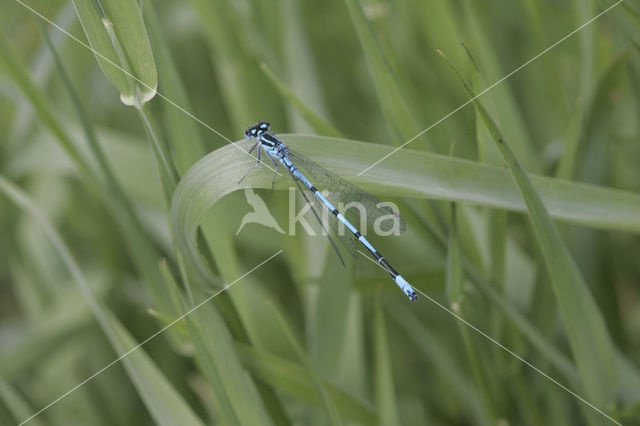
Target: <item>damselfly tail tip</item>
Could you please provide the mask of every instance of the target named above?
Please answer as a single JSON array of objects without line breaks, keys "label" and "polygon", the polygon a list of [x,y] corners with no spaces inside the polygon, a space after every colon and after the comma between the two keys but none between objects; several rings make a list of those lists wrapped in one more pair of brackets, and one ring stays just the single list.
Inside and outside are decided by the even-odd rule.
[{"label": "damselfly tail tip", "polygon": [[415,291],[412,287],[400,274],[395,277],[395,281],[397,284],[405,294],[409,297],[410,301],[414,301],[418,299],[418,297]]}]

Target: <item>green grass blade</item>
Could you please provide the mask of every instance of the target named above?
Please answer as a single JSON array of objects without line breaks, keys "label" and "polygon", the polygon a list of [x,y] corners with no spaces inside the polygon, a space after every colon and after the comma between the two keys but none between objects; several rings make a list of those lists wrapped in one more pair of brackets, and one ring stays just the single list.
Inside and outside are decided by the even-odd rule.
[{"label": "green grass blade", "polygon": [[[234,425],[255,424],[271,424],[253,383],[242,367],[233,347],[229,331],[217,309],[211,304],[205,304],[186,318],[187,325],[198,354],[198,361],[213,390],[218,411],[224,424]],[[198,294],[199,299],[203,299],[204,295]]]},{"label": "green grass blade", "polygon": [[[595,404],[604,407],[614,400],[618,381],[618,370],[612,342],[601,314],[596,305],[581,274],[562,239],[557,228],[532,182],[499,130],[479,101],[475,100],[474,105],[491,133],[521,192],[533,224],[535,234],[548,270],[581,380],[587,397]],[[450,63],[464,86],[470,98],[474,98],[475,94],[456,68]]]},{"label": "green grass blade", "polygon": [[399,145],[418,134],[420,130],[413,117],[413,113],[403,96],[390,64],[385,57],[366,18],[359,0],[345,0],[352,20],[368,62],[370,71],[374,81],[374,87],[378,94],[379,102],[395,145]]},{"label": "green grass blade", "polygon": [[390,353],[383,311],[378,297],[376,302],[374,323],[374,353],[375,399],[379,420],[379,424],[388,425],[401,425],[396,399],[395,388],[393,381],[393,369],[391,363]]},{"label": "green grass blade", "polygon": [[578,110],[573,118],[568,130],[563,154],[559,162],[556,176],[567,179],[572,177],[576,171],[576,164],[579,160],[580,148],[580,141],[586,142],[590,138],[589,131],[594,129],[605,118],[610,110],[610,99],[614,97],[620,81],[623,72],[626,71],[627,60],[629,56],[630,50],[626,50],[615,58],[603,74],[598,83],[592,98],[585,109],[585,111]]},{"label": "green grass blade", "polygon": [[323,118],[309,107],[288,88],[273,72],[264,62],[259,66],[284,99],[288,101],[315,132],[321,135],[338,137],[342,136],[339,130],[338,130],[329,122]]},{"label": "green grass blade", "polygon": [[88,165],[67,133],[56,118],[45,97],[41,90],[36,86],[30,76],[30,72],[18,56],[15,51],[11,46],[4,33],[0,32],[0,63],[4,64],[5,68],[8,72],[9,76],[20,89],[24,95],[30,102],[42,122],[52,133],[71,157],[75,163],[86,176],[90,176]]},{"label": "green grass blade", "polygon": [[[284,135],[283,140],[293,149],[312,158],[326,168],[339,174],[373,194],[420,198],[437,198],[485,205],[508,210],[522,211],[526,208],[519,191],[504,169],[479,163],[411,150],[400,150],[366,174],[354,175],[391,151],[388,146],[322,137]],[[171,219],[179,249],[189,256],[184,260],[191,262],[204,271],[196,243],[196,231],[206,212],[223,196],[247,186],[270,189],[273,171],[261,166],[240,185],[239,180],[256,161],[235,146],[228,145],[205,156],[187,172],[178,186],[172,200]],[[559,219],[603,229],[618,229],[640,233],[640,196],[627,192],[543,177],[533,176],[533,180],[552,216]],[[276,189],[288,188],[290,183],[287,175],[276,180]],[[251,145],[248,140],[238,144],[247,151]]]},{"label": "green grass blade", "polygon": [[[457,212],[456,204],[452,203],[451,209],[446,269],[446,291],[449,304],[454,312],[464,318],[463,308],[466,303],[463,292],[464,276],[460,244],[458,239]],[[479,393],[483,399],[485,410],[492,419],[496,419],[496,409],[493,400],[491,390],[487,383],[487,379],[484,370],[481,368],[482,362],[480,358],[480,347],[475,346],[466,324],[456,320],[456,325],[459,331],[471,369],[477,385]]]},{"label": "green grass blade", "polygon": [[[527,169],[540,172],[539,158],[534,149],[534,145],[526,128],[525,119],[517,100],[517,95],[510,87],[512,81],[506,80],[489,92],[496,108],[500,113],[500,122],[505,128],[505,133],[510,136],[513,141],[515,151],[522,157]],[[481,71],[486,80],[493,84],[498,81],[511,71],[502,69],[500,57],[492,46],[489,35],[489,28],[485,28],[483,20],[475,19],[481,12],[482,6],[478,3],[470,2],[464,4],[465,14],[465,24],[468,40],[464,47],[478,53],[474,55],[478,62]],[[555,84],[551,82],[544,85],[541,89],[546,91],[549,85]],[[554,97],[558,91],[550,91],[550,95]]]},{"label": "green grass blade", "polygon": [[304,366],[323,404],[325,410],[332,425],[342,425],[343,423],[331,395],[325,387],[310,361],[304,350],[296,338],[283,316],[276,307],[272,304],[272,311],[277,320],[289,343],[292,346],[300,361]]},{"label": "green grass blade", "polygon": [[89,309],[86,305],[82,304],[82,299],[78,296],[76,291],[59,292],[60,300],[66,300],[74,302],[76,306],[57,312],[46,311],[46,317],[47,321],[37,326],[30,327],[20,332],[20,338],[10,343],[4,344],[0,353],[0,375],[3,379],[11,381],[28,371],[31,366],[49,353],[52,347],[57,347],[66,343],[92,322]]},{"label": "green grass blade", "polygon": [[449,234],[446,267],[446,281],[445,286],[448,300],[450,305],[456,305],[460,303],[463,296],[463,292],[464,274],[462,262],[460,245],[458,240],[457,223],[457,211],[455,203],[451,203],[451,208]]},{"label": "green grass blade", "polygon": [[329,257],[325,259],[324,272],[319,286],[315,310],[316,316],[314,329],[312,333],[311,357],[314,366],[321,376],[333,380],[337,380],[344,354],[345,325],[349,311],[349,303],[352,290],[351,275],[349,269],[341,266],[336,258]]},{"label": "green grass blade", "polygon": [[[36,116],[27,99],[15,99],[16,107],[8,133],[8,145],[23,140],[27,135],[28,130],[34,123]],[[29,68],[32,72],[32,78],[37,82],[44,84],[50,81],[53,74],[54,68],[49,55],[49,47],[42,45],[38,50],[29,60]],[[62,6],[52,21],[65,31],[69,31],[73,24],[77,22],[75,10],[72,3],[67,3],[63,8]],[[63,48],[69,41],[68,37],[64,33],[57,29],[51,31],[51,38],[54,45],[57,49]]]},{"label": "green grass blade", "polygon": [[134,0],[110,0],[106,1],[86,0],[74,0],[76,12],[100,66],[109,80],[120,92],[122,102],[128,105],[143,104],[154,97],[157,89],[157,74],[152,52],[147,36],[138,3]]},{"label": "green grass blade", "polygon": [[166,145],[162,139],[157,125],[151,110],[144,105],[137,108],[138,113],[147,136],[152,151],[157,164],[159,173],[167,204],[169,204],[178,181],[178,174],[176,170],[171,156]]},{"label": "green grass blade", "polygon": [[[8,384],[1,380],[0,381],[0,401],[3,401],[13,418],[12,421],[19,422],[28,417],[36,411],[28,405],[27,401],[24,400],[21,395]],[[39,419],[35,418],[29,422],[31,426],[43,426]]]},{"label": "green grass blade", "polygon": [[211,60],[219,83],[219,98],[225,105],[233,129],[245,128],[247,124],[257,120],[259,104],[266,100],[259,95],[263,89],[256,75],[260,74],[256,64],[250,58],[241,42],[241,37],[237,32],[239,27],[243,33],[249,31],[242,25],[234,25],[238,19],[234,6],[226,1],[213,0],[190,0],[201,26],[210,51]]},{"label": "green grass blade", "polygon": [[[279,36],[271,45],[278,46],[282,45],[282,52],[278,51],[281,59],[268,61],[264,61],[275,65],[280,71],[279,75],[286,76],[286,85],[305,105],[318,112],[318,116],[328,116],[326,97],[322,90],[323,86],[320,76],[322,70],[315,58],[315,53],[311,43],[313,32],[308,25],[302,12],[306,5],[294,0],[283,0],[276,19],[283,20],[282,25],[277,26],[271,31]],[[296,132],[309,132],[311,129],[304,118],[294,109],[285,104],[287,123],[290,130]]]},{"label": "green grass blade", "polygon": [[63,65],[44,27],[40,24],[45,41],[50,50],[64,86],[69,96],[80,121],[81,127],[85,136],[92,154],[99,166],[91,169],[96,179],[103,175],[104,186],[108,189],[104,195],[106,199],[105,203],[120,226],[121,235],[126,241],[126,245],[137,268],[145,279],[145,283],[155,297],[155,302],[163,309],[168,309],[169,305],[166,294],[159,285],[161,281],[155,263],[159,255],[154,246],[150,244],[130,203],[114,173],[99,142],[93,126],[72,82]]},{"label": "green grass blade", "polygon": [[[137,349],[121,361],[126,369],[139,394],[157,425],[171,426],[178,424],[182,425],[203,426],[204,424],[197,416],[168,379],[164,375],[160,369],[156,366],[143,349]],[[105,311],[108,323],[111,329],[108,333],[111,340],[118,352],[123,353],[134,347],[137,343],[121,323],[109,311]]]},{"label": "green grass blade", "polygon": [[[323,401],[310,377],[307,369],[286,359],[264,352],[243,344],[236,344],[236,350],[245,367],[251,371],[254,375],[272,386],[279,391],[295,398],[318,406],[322,405]],[[331,400],[335,402],[335,407],[340,417],[364,424],[374,424],[376,417],[371,407],[330,383],[323,381],[322,385],[328,393]]]},{"label": "green grass blade", "polygon": [[[198,130],[196,122],[181,110],[167,102],[162,102],[166,123],[167,139],[170,144],[178,170],[182,175],[194,163],[206,153],[206,148]],[[155,56],[157,63],[159,78],[162,89],[162,95],[169,99],[175,104],[188,111],[192,111],[192,107],[187,95],[186,90],[180,78],[179,71],[163,36],[161,25],[158,21],[151,2],[146,1],[143,6],[149,35],[155,50]]]},{"label": "green grass blade", "polygon": [[[474,283],[484,294],[490,301],[493,307],[502,313],[524,336],[535,349],[546,358],[549,362],[572,382],[577,381],[577,374],[574,367],[568,358],[551,344],[529,320],[508,300],[500,293],[495,288],[495,284],[488,282],[470,260],[467,255],[463,251],[462,258],[464,270],[470,281]],[[425,227],[428,229],[429,233],[443,250],[447,249],[447,239],[428,222],[424,222]]]},{"label": "green grass blade", "polygon": [[472,412],[477,424],[489,424],[490,421],[482,402],[468,380],[467,373],[455,359],[431,332],[427,326],[413,314],[403,304],[395,303],[388,312],[392,319],[400,325],[414,342],[421,354],[432,363],[435,368],[430,371],[443,376],[443,380],[450,385],[456,398],[464,402],[465,408]]},{"label": "green grass blade", "polygon": [[[121,360],[129,376],[153,418],[158,424],[168,426],[178,424],[197,426],[202,426],[203,424],[173,386],[146,354],[143,349],[139,348],[130,353]],[[113,314],[95,298],[81,270],[58,233],[28,197],[17,187],[0,176],[0,190],[22,209],[29,213],[44,230],[64,262],[102,329],[118,354],[125,354],[138,344],[134,340]]]}]

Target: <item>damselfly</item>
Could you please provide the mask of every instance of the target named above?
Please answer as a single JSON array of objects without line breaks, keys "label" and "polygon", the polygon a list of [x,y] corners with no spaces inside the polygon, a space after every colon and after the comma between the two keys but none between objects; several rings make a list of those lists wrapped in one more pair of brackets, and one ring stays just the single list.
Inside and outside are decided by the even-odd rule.
[{"label": "damselfly", "polygon": [[[379,200],[302,156],[289,150],[287,146],[276,137],[269,133],[270,126],[269,122],[261,122],[245,130],[245,136],[249,139],[258,139],[249,152],[250,153],[257,148],[257,163],[243,177],[241,181],[260,164],[262,150],[267,155],[277,170],[279,163],[287,169],[305,201],[310,205],[311,210],[325,232],[338,256],[344,265],[344,260],[322,221],[318,212],[314,209],[312,200],[316,199],[325,208],[331,213],[331,227],[336,237],[340,240],[351,255],[357,257],[357,245],[358,241],[374,256],[379,265],[383,267],[400,288],[412,301],[417,299],[417,295],[412,287],[386,260],[344,215],[336,209],[328,198],[333,198],[348,202],[356,202],[365,209],[368,220],[374,221],[382,215],[391,215],[399,222],[401,231],[405,230],[405,224],[401,217],[388,206],[382,206]],[[313,181],[322,189],[330,191],[326,198],[299,169],[304,170]],[[345,234],[337,229],[340,221],[350,232]]]}]

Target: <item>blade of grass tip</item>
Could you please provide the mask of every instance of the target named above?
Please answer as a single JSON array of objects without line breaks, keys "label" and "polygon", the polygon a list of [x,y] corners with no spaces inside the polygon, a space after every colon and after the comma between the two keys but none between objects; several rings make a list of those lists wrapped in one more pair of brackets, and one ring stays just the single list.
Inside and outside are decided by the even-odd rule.
[{"label": "blade of grass tip", "polygon": [[269,80],[284,99],[290,103],[305,121],[316,133],[327,136],[341,137],[343,135],[332,124],[323,118],[309,107],[290,90],[282,81],[278,79],[270,68],[264,62],[259,66]]},{"label": "blade of grass tip", "polygon": [[325,387],[312,365],[309,359],[282,315],[274,305],[270,303],[271,309],[275,317],[278,321],[285,336],[296,353],[300,361],[307,371],[313,383],[315,388],[323,403],[323,406],[329,418],[331,424],[336,425],[342,425],[343,423],[331,396]]},{"label": "blade of grass tip", "polygon": [[157,88],[157,71],[141,13],[136,0],[115,0],[101,3],[93,0],[73,0],[78,16],[98,62],[106,76],[120,91],[121,102],[135,107],[138,111],[158,163],[164,191],[168,204],[177,181],[177,175],[165,145],[161,142],[159,133],[149,113],[145,108],[145,104],[155,96]]},{"label": "blade of grass tip", "polygon": [[[148,101],[152,99],[156,92],[157,80],[155,80],[155,85],[152,91],[145,91],[140,89],[140,85],[135,85],[135,93],[129,97],[121,95],[121,100],[126,104],[134,106],[138,112],[151,146],[155,158],[158,163],[160,175],[167,202],[168,205],[178,180],[177,174],[165,143],[161,140],[157,125],[153,119],[150,109],[146,106]],[[119,59],[123,70],[130,74],[128,71],[131,65],[128,55],[127,47],[135,51],[128,42],[123,45],[120,41],[111,22],[106,17],[103,21]],[[149,61],[144,62],[145,67],[153,67],[153,77],[156,78],[155,64],[152,56]],[[136,10],[140,13],[136,2]],[[147,84],[143,84],[144,87],[150,86]],[[117,0],[120,1],[130,1],[128,0]],[[144,35],[146,41],[146,32]]]},{"label": "blade of grass tip", "polygon": [[[494,144],[488,131],[484,125],[480,116],[476,113],[475,127],[477,143],[478,155],[479,160],[490,164],[501,165],[501,160],[500,155]],[[488,86],[484,77],[471,51],[466,44],[462,43],[461,44],[469,60],[469,67],[471,75],[472,86],[476,91],[481,90],[481,86]],[[488,110],[493,113],[496,113],[495,101],[493,97],[493,92],[488,92],[483,95],[485,104],[488,104]]]},{"label": "blade of grass tip", "polygon": [[[534,150],[534,146],[530,138],[520,106],[520,103],[516,101],[516,96],[510,87],[507,81],[490,92],[495,102],[496,107],[499,112],[508,135],[513,135],[516,152],[522,157],[527,168],[536,172],[540,172],[539,160]],[[476,18],[483,13],[479,10],[482,6],[473,2],[463,3],[466,32],[473,42],[472,49],[477,52],[478,63],[487,79],[496,82],[508,74],[502,70],[501,61],[494,46],[483,24],[484,20]]]},{"label": "blade of grass tip", "polygon": [[46,29],[42,21],[38,20],[38,25],[47,46],[53,58],[62,82],[67,92],[78,117],[83,130],[93,154],[97,160],[102,170],[108,186],[121,198],[121,202],[131,209],[127,201],[121,188],[116,180],[113,172],[107,161],[103,151],[98,142],[95,132],[84,107],[80,100],[68,74],[65,69]]},{"label": "blade of grass tip", "polygon": [[95,298],[80,268],[62,239],[52,225],[41,213],[36,205],[15,185],[0,176],[0,190],[11,200],[33,217],[45,232],[71,274],[75,282],[92,311],[97,321],[113,347],[120,357],[72,388],[28,418],[23,423],[30,420],[62,399],[116,363],[120,359],[137,391],[156,423],[167,426],[178,424],[197,426],[202,426],[203,424],[173,386],[128,333],[114,315]]},{"label": "blade of grass tip", "polygon": [[[501,210],[491,209],[484,209],[486,226],[482,227],[485,231],[483,236],[488,242],[488,253],[483,258],[483,267],[487,265],[489,281],[503,292],[504,286],[506,243],[507,213]],[[475,113],[475,127],[480,161],[496,165],[501,165],[502,161],[499,153],[492,140],[490,135],[479,114]],[[461,43],[469,59],[473,89],[478,92],[483,84],[486,88],[486,81],[470,49],[463,43]],[[498,337],[502,334],[502,324],[498,311],[491,310],[490,314],[489,328],[493,336]],[[492,114],[496,112],[495,102],[492,93],[485,93],[484,103],[488,105],[488,109]],[[498,347],[493,346],[495,360],[505,355]],[[473,231],[469,234],[474,235]]]},{"label": "blade of grass tip", "polygon": [[[261,380],[268,383],[280,392],[288,395],[298,400],[303,401],[319,406],[324,405],[323,398],[319,395],[307,369],[296,364],[291,361],[240,343],[236,343],[236,349],[245,367]],[[335,405],[340,417],[362,424],[376,424],[376,416],[371,407],[365,402],[361,401],[327,381],[323,381],[323,385],[326,389]]]},{"label": "blade of grass tip", "polygon": [[391,134],[393,140],[396,145],[400,145],[420,132],[421,129],[417,126],[411,109],[402,95],[403,92],[398,85],[391,66],[385,57],[367,20],[359,0],[345,0],[352,21],[365,54],[378,96],[379,102]]},{"label": "blade of grass tip", "polygon": [[157,251],[147,238],[131,205],[106,158],[98,140],[92,124],[78,95],[58,55],[42,22],[38,21],[44,39],[52,55],[62,81],[80,121],[83,130],[93,154],[97,160],[108,189],[113,196],[106,199],[107,208],[111,210],[121,228],[121,235],[127,241],[126,246],[136,266],[143,276],[154,297],[155,302],[163,309],[168,309],[169,307],[166,293],[162,292],[157,284],[161,282],[155,263],[158,256]]},{"label": "blade of grass tip", "polygon": [[[555,225],[527,174],[497,127],[480,102],[475,100],[474,105],[483,118],[519,188],[525,201],[544,260],[549,273],[563,321],[582,384],[588,398],[601,407],[608,406],[614,399],[618,381],[618,370],[612,342],[602,317],[575,262],[568,251]],[[444,54],[440,53],[447,61],[459,78],[470,98],[474,98],[475,94],[458,70]]]},{"label": "blade of grass tip", "polygon": [[[14,390],[11,386],[2,380],[0,380],[0,400],[2,400],[12,416],[13,416],[13,421],[18,422],[22,419],[29,417],[34,411],[22,397],[18,392]],[[33,426],[42,426],[43,424],[38,419],[34,419],[29,423]]]},{"label": "blade of grass tip", "polygon": [[378,414],[379,424],[386,425],[401,425],[396,399],[396,395],[391,364],[391,357],[387,337],[384,315],[381,305],[379,293],[376,298],[374,324],[374,357],[375,395],[376,407]]},{"label": "blade of grass tip", "polygon": [[85,0],[73,0],[80,21],[98,62],[106,76],[120,92],[122,102],[128,105],[144,104],[155,96],[157,85],[157,74],[152,52],[145,29],[141,13],[136,0],[113,0],[107,1]]}]

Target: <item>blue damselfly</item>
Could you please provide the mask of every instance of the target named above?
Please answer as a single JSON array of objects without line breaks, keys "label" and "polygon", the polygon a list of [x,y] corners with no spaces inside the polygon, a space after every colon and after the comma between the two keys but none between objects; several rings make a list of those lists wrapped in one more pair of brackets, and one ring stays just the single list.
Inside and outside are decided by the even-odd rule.
[{"label": "blue damselfly", "polygon": [[[400,288],[412,301],[417,299],[417,295],[412,287],[386,260],[358,230],[329,200],[332,196],[322,194],[311,181],[340,200],[359,203],[366,211],[367,218],[372,221],[384,214],[392,216],[399,222],[401,231],[405,230],[405,224],[401,217],[388,206],[382,206],[380,201],[299,154],[292,151],[274,135],[268,133],[271,125],[267,122],[261,122],[245,130],[245,136],[249,139],[258,139],[249,152],[250,153],[257,148],[257,161],[254,167],[245,174],[241,181],[261,162],[261,152],[264,151],[277,170],[279,164],[283,165],[288,171],[306,202],[310,204],[311,210],[325,232],[342,263],[344,262],[339,250],[313,206],[312,200],[316,200],[330,212],[332,220],[330,225],[336,237],[340,240],[351,255],[357,256],[357,242],[361,243],[374,257],[379,265],[383,267]],[[341,222],[350,232],[345,234],[338,231],[337,227]],[[272,185],[275,181],[275,172]],[[306,175],[301,170],[305,171]]]}]

